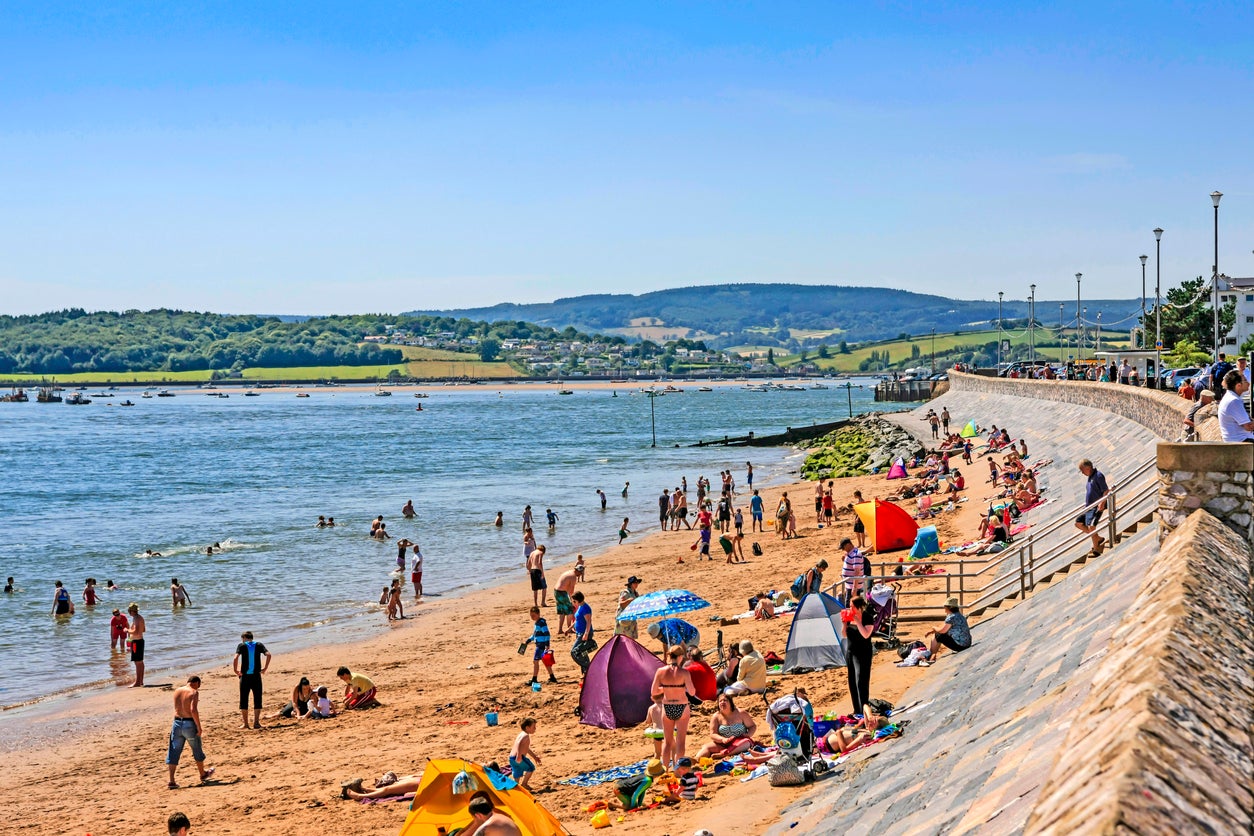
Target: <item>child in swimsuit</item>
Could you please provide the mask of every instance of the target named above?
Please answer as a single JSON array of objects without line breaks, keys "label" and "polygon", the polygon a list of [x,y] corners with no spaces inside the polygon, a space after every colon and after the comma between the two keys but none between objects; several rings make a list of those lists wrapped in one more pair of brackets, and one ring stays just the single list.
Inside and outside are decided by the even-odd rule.
[{"label": "child in swimsuit", "polygon": [[125,615],[121,614],[120,610],[115,608],[110,622],[111,636],[111,650],[115,650],[124,648],[129,626],[129,622]]},{"label": "child in swimsuit", "polygon": [[531,735],[535,730],[537,725],[534,718],[526,717],[520,723],[521,732],[516,738],[509,756],[509,764],[513,778],[525,789],[530,789],[530,778],[535,769],[535,764],[541,762],[540,756],[531,749]]}]

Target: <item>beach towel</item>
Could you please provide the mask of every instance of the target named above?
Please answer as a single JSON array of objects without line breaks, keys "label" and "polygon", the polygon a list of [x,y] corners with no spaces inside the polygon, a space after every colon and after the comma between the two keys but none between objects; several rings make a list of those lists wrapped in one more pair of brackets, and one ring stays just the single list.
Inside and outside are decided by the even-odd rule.
[{"label": "beach towel", "polygon": [[412,801],[415,797],[417,793],[411,792],[404,795],[380,798],[364,799],[357,799],[361,804],[375,804],[402,801]]},{"label": "beach towel", "polygon": [[620,778],[628,777],[645,772],[644,771],[649,759],[645,759],[633,764],[577,774],[569,778],[561,779],[556,783],[579,787],[591,787],[614,781]]}]

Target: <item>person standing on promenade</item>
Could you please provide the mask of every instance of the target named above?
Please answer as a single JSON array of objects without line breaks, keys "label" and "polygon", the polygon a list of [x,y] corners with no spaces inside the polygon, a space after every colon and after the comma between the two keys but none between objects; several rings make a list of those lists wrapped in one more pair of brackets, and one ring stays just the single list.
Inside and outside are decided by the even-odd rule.
[{"label": "person standing on promenade", "polygon": [[627,580],[625,587],[620,594],[616,613],[615,630],[615,635],[626,635],[635,640],[638,636],[638,626],[636,620],[628,620],[620,621],[616,618],[639,596],[638,587],[642,579],[632,574]]},{"label": "person standing on promenade", "polygon": [[255,641],[252,631],[245,631],[241,636],[242,641],[237,647],[233,661],[233,669],[239,680],[239,704],[243,729],[249,728],[247,709],[249,694],[253,695],[254,716],[253,727],[259,730],[262,707],[262,676],[268,668],[271,660],[271,654],[263,644]]},{"label": "person standing on promenade", "polygon": [[667,524],[671,514],[671,501],[668,489],[664,489],[658,499],[660,527],[663,531],[667,530]]},{"label": "person standing on promenade", "polygon": [[1236,369],[1232,369],[1224,375],[1223,382],[1226,391],[1220,402],[1218,414],[1221,437],[1224,442],[1243,442],[1254,441],[1254,425],[1244,405],[1242,397],[1248,386],[1242,372]]},{"label": "person standing on promenade", "polygon": [[[175,774],[184,746],[190,742],[193,756],[202,782],[208,781],[216,769],[205,767],[205,756],[202,746],[203,729],[198,711],[199,690],[201,686],[200,676],[189,676],[187,683],[173,691],[174,715],[166,761],[169,772],[168,789],[178,789]],[[170,816],[170,832],[175,834],[175,816]],[[180,826],[190,827],[183,816]]]},{"label": "person standing on promenade", "polygon": [[547,607],[547,584],[544,572],[543,560],[546,552],[546,546],[538,545],[530,553],[527,558],[527,568],[529,573],[531,589],[533,593],[533,604],[542,607]]},{"label": "person standing on promenade", "polygon": [[1211,404],[1214,400],[1214,394],[1211,390],[1205,389],[1200,394],[1198,401],[1191,407],[1184,420],[1185,430],[1185,439],[1189,441],[1193,441],[1197,440],[1196,424],[1197,414],[1205,407]]},{"label": "person standing on promenade", "polygon": [[571,598],[577,582],[583,579],[584,569],[583,565],[577,564],[560,575],[555,590],[555,602],[556,612],[559,618],[559,625],[558,636],[570,633],[574,610]]},{"label": "person standing on promenade", "polygon": [[136,680],[130,687],[137,688],[144,687],[144,673],[145,665],[144,661],[146,622],[139,612],[139,606],[135,603],[131,603],[128,608],[130,619],[127,635],[127,648],[130,652],[131,660],[135,665]]},{"label": "person standing on promenade", "polygon": [[1091,535],[1093,548],[1090,554],[1095,557],[1101,555],[1104,550],[1104,539],[1096,533],[1097,527],[1106,506],[1105,498],[1109,492],[1106,480],[1103,474],[1095,468],[1089,459],[1082,459],[1078,466],[1081,473],[1086,476],[1085,506],[1097,504],[1079,515],[1075,521],[1076,528]]},{"label": "person standing on promenade", "polygon": [[940,418],[942,425],[944,434],[948,436],[951,417],[947,407],[943,407],[943,409]]}]

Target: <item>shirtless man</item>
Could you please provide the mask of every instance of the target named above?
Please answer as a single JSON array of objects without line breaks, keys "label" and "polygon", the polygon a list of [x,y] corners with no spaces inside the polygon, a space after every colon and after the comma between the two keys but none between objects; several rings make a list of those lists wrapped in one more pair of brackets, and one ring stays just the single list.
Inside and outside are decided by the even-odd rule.
[{"label": "shirtless man", "polygon": [[139,613],[139,609],[137,603],[131,603],[127,609],[131,619],[127,635],[127,646],[130,651],[131,659],[135,667],[136,677],[135,682],[129,687],[140,688],[144,687],[144,653],[146,624],[144,619]]},{"label": "shirtless man", "polygon": [[412,500],[408,500],[403,508],[401,512],[403,517],[407,519],[411,519],[415,517],[415,511]]},{"label": "shirtless man", "polygon": [[468,812],[472,818],[472,822],[462,831],[472,836],[521,836],[521,831],[512,819],[503,813],[496,811],[489,796],[483,792],[478,792],[472,798],[468,807]]},{"label": "shirtless man", "polygon": [[190,596],[184,586],[179,582],[177,578],[171,578],[172,607],[185,607],[191,605]]},{"label": "shirtless man", "polygon": [[558,635],[565,635],[573,630],[573,616],[574,610],[570,596],[574,593],[577,582],[583,580],[584,570],[582,565],[577,564],[572,568],[559,575],[555,591],[555,603],[559,621]]},{"label": "shirtless man", "polygon": [[543,561],[547,546],[537,545],[530,553],[527,558],[527,563],[533,595],[533,602],[536,606],[547,607],[547,583],[544,573]]},{"label": "shirtless man", "polygon": [[202,782],[207,781],[215,773],[214,769],[205,767],[205,755],[203,751],[201,741],[203,729],[198,712],[199,689],[201,685],[201,678],[194,675],[188,678],[187,684],[176,689],[173,694],[174,708],[174,717],[166,760],[169,771],[169,789],[179,788],[174,776],[185,744],[190,742],[194,759]]}]

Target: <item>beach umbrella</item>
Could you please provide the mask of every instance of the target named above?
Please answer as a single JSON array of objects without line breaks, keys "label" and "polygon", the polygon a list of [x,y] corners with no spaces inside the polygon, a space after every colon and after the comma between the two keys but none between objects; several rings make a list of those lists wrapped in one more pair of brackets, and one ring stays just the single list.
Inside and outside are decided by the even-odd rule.
[{"label": "beach umbrella", "polygon": [[679,613],[693,611],[711,606],[709,602],[687,590],[677,589],[668,589],[647,593],[638,597],[616,617],[619,622],[662,617]]}]

